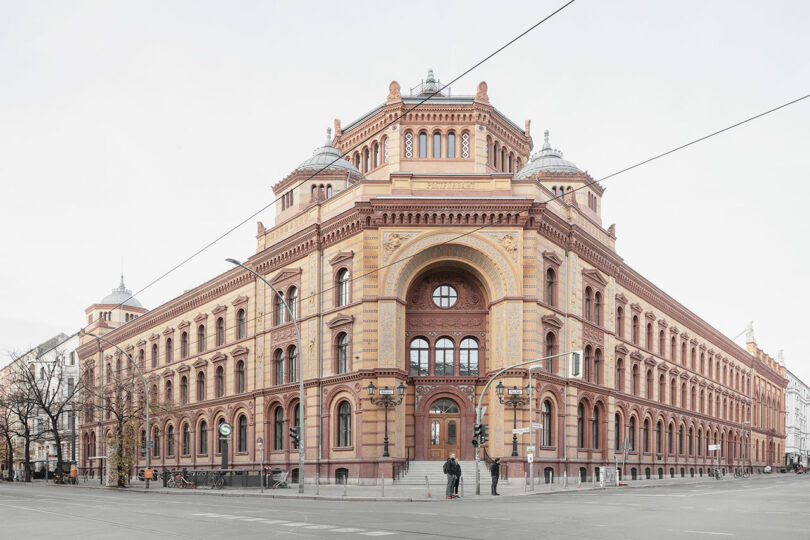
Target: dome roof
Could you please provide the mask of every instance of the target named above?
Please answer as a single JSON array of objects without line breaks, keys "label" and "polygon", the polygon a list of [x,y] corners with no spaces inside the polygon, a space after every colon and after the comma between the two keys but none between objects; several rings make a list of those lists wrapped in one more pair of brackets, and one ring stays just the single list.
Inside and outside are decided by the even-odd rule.
[{"label": "dome roof", "polygon": [[541,150],[535,153],[525,167],[515,175],[515,179],[523,179],[531,177],[540,172],[582,173],[583,171],[567,160],[563,159],[563,153],[558,150],[552,149],[549,140],[549,130],[544,131],[544,144]]},{"label": "dome roof", "polygon": [[306,160],[297,167],[296,170],[321,170],[325,168],[328,170],[346,170],[356,174],[362,176],[359,170],[352,164],[343,158],[342,152],[333,146],[331,140],[331,129],[327,128],[327,138],[324,146],[318,148],[313,152],[313,156]]},{"label": "dome roof", "polygon": [[123,275],[121,275],[121,281],[118,287],[112,290],[111,294],[104,297],[98,304],[114,304],[118,305],[121,304],[132,307],[144,309],[143,308],[142,304],[132,296],[132,292],[124,286],[124,282]]}]

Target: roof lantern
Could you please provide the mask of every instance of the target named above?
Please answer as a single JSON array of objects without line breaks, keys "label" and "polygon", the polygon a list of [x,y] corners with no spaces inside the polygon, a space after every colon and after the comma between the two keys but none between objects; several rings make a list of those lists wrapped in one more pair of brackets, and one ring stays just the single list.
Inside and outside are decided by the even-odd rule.
[{"label": "roof lantern", "polygon": [[121,274],[121,280],[119,286],[113,289],[111,293],[103,298],[98,304],[112,304],[129,306],[137,308],[143,308],[142,304],[132,296],[132,291],[125,287],[123,274]]},{"label": "roof lantern", "polygon": [[343,158],[343,153],[332,145],[331,127],[326,129],[326,140],[323,146],[315,149],[313,152],[313,156],[306,160],[297,167],[296,170],[346,170],[356,174],[362,176],[359,170],[351,163]]},{"label": "roof lantern", "polygon": [[568,160],[563,159],[563,152],[552,148],[549,141],[549,130],[544,131],[544,143],[541,149],[533,154],[527,165],[515,175],[515,179],[524,179],[532,177],[541,172],[566,173],[584,173],[578,167]]}]

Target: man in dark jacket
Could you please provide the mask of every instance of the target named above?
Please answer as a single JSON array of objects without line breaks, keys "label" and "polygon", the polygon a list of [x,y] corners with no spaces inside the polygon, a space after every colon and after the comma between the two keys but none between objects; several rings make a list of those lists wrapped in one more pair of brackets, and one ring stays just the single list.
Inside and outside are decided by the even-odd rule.
[{"label": "man in dark jacket", "polygon": [[447,478],[446,493],[446,498],[451,499],[455,498],[454,489],[456,479],[455,470],[456,465],[455,458],[455,454],[450,454],[450,455],[443,465],[443,471]]},{"label": "man in dark jacket", "polygon": [[490,463],[491,485],[491,495],[498,496],[497,490],[497,486],[499,478],[500,470],[500,458],[496,458]]},{"label": "man in dark jacket", "polygon": [[454,495],[457,499],[459,497],[458,493],[460,480],[462,473],[461,467],[459,461],[454,461],[453,475],[455,475],[454,490]]}]

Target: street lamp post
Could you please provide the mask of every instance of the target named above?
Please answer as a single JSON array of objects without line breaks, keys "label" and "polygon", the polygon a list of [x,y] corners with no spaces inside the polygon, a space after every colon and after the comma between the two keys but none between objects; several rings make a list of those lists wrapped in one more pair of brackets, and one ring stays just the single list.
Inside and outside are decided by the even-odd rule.
[{"label": "street lamp post", "polygon": [[524,390],[525,389],[514,386],[507,390],[508,399],[503,399],[504,389],[505,388],[502,381],[500,381],[496,387],[496,392],[500,403],[509,406],[513,406],[513,426],[512,457],[518,456],[517,445],[517,435],[516,431],[517,427],[516,422],[516,411],[518,407],[522,407],[526,405],[529,399],[522,397]]},{"label": "street lamp post", "polygon": [[385,411],[384,436],[384,446],[383,457],[389,457],[388,417],[388,407],[394,408],[402,402],[406,389],[401,380],[396,389],[396,393],[399,399],[394,398],[394,389],[391,389],[387,386],[379,390],[380,398],[373,398],[377,389],[374,385],[372,380],[366,388],[371,404],[379,407],[383,407]]},{"label": "street lamp post", "polygon": [[299,435],[298,459],[299,463],[299,485],[298,492],[304,494],[304,477],[306,429],[305,418],[305,397],[303,373],[303,352],[300,330],[296,317],[283,295],[271,284],[265,278],[255,271],[249,268],[236,259],[231,258],[227,258],[226,261],[245,269],[263,282],[275,293],[276,297],[280,300],[287,312],[289,317],[295,328],[297,340],[298,360],[299,401],[300,426],[302,431]]},{"label": "street lamp post", "polygon": [[[100,336],[87,332],[83,332],[84,334],[97,339],[100,342],[104,342],[114,347],[129,359],[129,360],[136,369],[142,380],[144,388],[145,402],[145,426],[147,443],[146,454],[146,468],[151,470],[151,455],[148,443],[150,439],[150,407],[148,387],[146,379],[136,361],[125,351],[112,342]],[[149,478],[145,477],[146,489],[149,489]],[[100,367],[103,375],[103,358]]]},{"label": "street lamp post", "polygon": [[748,450],[749,450],[748,454],[749,462],[750,472],[753,473],[752,449],[753,447],[752,432],[752,422],[749,420],[747,420],[742,422],[743,427],[747,424],[749,427],[749,446]]}]

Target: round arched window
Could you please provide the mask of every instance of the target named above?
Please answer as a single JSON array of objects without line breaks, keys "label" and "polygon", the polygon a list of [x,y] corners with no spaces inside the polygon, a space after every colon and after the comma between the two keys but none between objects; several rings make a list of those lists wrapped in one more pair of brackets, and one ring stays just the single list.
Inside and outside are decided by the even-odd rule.
[{"label": "round arched window", "polygon": [[452,307],[456,303],[458,296],[456,289],[449,285],[442,285],[433,290],[433,300],[436,305],[441,308],[447,308]]}]

